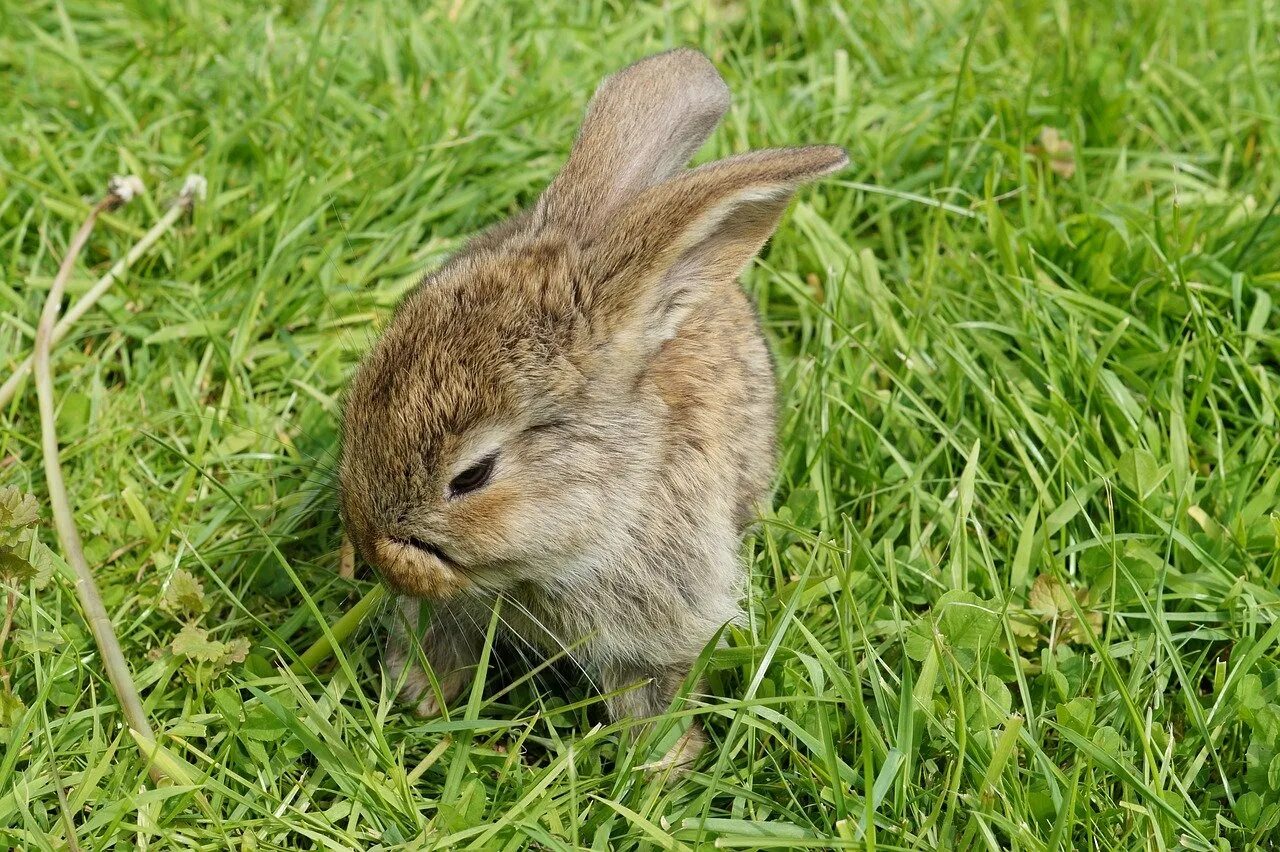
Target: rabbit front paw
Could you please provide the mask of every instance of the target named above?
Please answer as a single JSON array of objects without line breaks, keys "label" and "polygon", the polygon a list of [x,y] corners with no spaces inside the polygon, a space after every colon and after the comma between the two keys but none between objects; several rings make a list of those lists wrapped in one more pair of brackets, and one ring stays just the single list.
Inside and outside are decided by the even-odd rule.
[{"label": "rabbit front paw", "polygon": [[460,695],[472,676],[479,657],[479,645],[475,637],[431,628],[419,636],[416,609],[402,599],[400,609],[403,620],[392,626],[385,659],[387,674],[390,683],[399,685],[397,695],[399,702],[416,705],[414,711],[419,717],[432,717],[440,714],[444,707]]}]

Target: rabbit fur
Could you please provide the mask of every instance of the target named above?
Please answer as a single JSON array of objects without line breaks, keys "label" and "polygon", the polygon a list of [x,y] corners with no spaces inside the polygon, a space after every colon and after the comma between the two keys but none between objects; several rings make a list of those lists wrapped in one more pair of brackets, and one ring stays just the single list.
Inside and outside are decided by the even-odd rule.
[{"label": "rabbit fur", "polygon": [[[701,651],[723,625],[740,617],[746,572],[739,554],[741,532],[768,499],[774,467],[775,385],[770,356],[752,306],[736,279],[768,238],[798,186],[843,168],[848,158],[838,146],[759,150],[688,170],[686,166],[730,106],[728,89],[710,61],[696,50],[678,49],[644,59],[608,77],[596,91],[566,165],[531,209],[475,238],[405,298],[353,377],[344,403],[340,476],[343,522],[354,547],[402,598],[388,651],[388,668],[421,714],[435,714],[471,681],[496,599],[501,601],[502,630],[550,655],[568,648],[604,693],[611,717],[644,719],[666,711]],[[696,724],[669,753],[664,765],[686,767],[702,745]],[[418,625],[418,598],[434,602],[430,624]]]}]

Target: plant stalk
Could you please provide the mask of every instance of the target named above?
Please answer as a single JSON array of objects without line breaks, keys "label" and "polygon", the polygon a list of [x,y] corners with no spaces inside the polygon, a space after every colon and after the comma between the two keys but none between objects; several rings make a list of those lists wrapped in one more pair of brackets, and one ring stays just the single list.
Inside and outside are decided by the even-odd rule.
[{"label": "plant stalk", "polygon": [[6,604],[3,623],[0,627],[0,692],[8,692],[10,685],[10,676],[4,662],[4,651],[12,626],[16,610],[17,600],[17,589],[9,588],[6,595]]},{"label": "plant stalk", "polygon": [[[63,551],[77,578],[75,587],[89,626],[100,652],[105,670],[117,696],[129,727],[153,743],[155,738],[97,585],[85,557],[66,489],[59,457],[50,356],[60,304],[67,280],[101,212],[115,208],[128,201],[137,190],[138,180],[112,179],[107,195],[92,208],[88,217],[73,238],[48,294],[36,332],[33,363],[39,407],[44,468],[56,528]],[[148,754],[148,766],[153,779],[158,785],[168,778]]]},{"label": "plant stalk", "polygon": [[[331,630],[335,642],[343,642],[376,606],[384,599],[387,593],[386,587],[380,583],[375,586],[346,613],[333,623]],[[289,669],[295,673],[301,673],[314,668],[333,653],[333,645],[326,636],[322,636],[306,650]]]}]

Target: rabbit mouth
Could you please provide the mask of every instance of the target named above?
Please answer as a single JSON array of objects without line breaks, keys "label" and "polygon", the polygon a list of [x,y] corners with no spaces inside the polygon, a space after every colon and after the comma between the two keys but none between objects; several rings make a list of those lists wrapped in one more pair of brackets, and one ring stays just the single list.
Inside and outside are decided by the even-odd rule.
[{"label": "rabbit mouth", "polygon": [[459,564],[438,546],[412,538],[408,540],[383,539],[375,543],[374,553],[379,573],[397,592],[417,598],[442,599],[447,598],[472,585]]}]

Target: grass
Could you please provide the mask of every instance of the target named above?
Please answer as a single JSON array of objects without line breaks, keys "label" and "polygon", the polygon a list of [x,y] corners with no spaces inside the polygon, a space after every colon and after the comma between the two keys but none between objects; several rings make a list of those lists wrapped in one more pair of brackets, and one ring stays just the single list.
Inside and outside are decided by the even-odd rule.
[{"label": "grass", "polygon": [[[1280,4],[1270,0],[771,2],[555,3],[342,4],[39,0],[0,8],[0,375],[30,354],[35,320],[67,242],[110,173],[136,172],[152,194],[103,219],[69,287],[80,294],[150,225],[190,171],[209,178],[209,199],[82,320],[55,358],[63,462],[86,549],[160,741],[202,784],[157,789],[123,723],[62,566],[49,582],[13,582],[16,627],[3,652],[15,697],[0,720],[0,846],[107,848],[512,848],[1269,849],[1280,835],[1280,219]],[[813,140],[847,145],[854,166],[801,197],[745,283],[759,301],[786,388],[776,509],[748,538],[751,621],[707,661],[709,690],[672,710],[705,718],[714,746],[689,778],[669,788],[635,770],[656,746],[601,720],[598,696],[566,674],[504,666],[447,720],[417,721],[394,704],[380,672],[377,631],[361,628],[335,663],[286,668],[373,585],[340,580],[332,469],[343,380],[398,297],[469,234],[533,199],[561,163],[586,100],[602,74],[675,43],[702,46],[736,93],[734,110],[701,157]],[[35,396],[30,386],[0,412],[0,482],[44,496]]]}]

